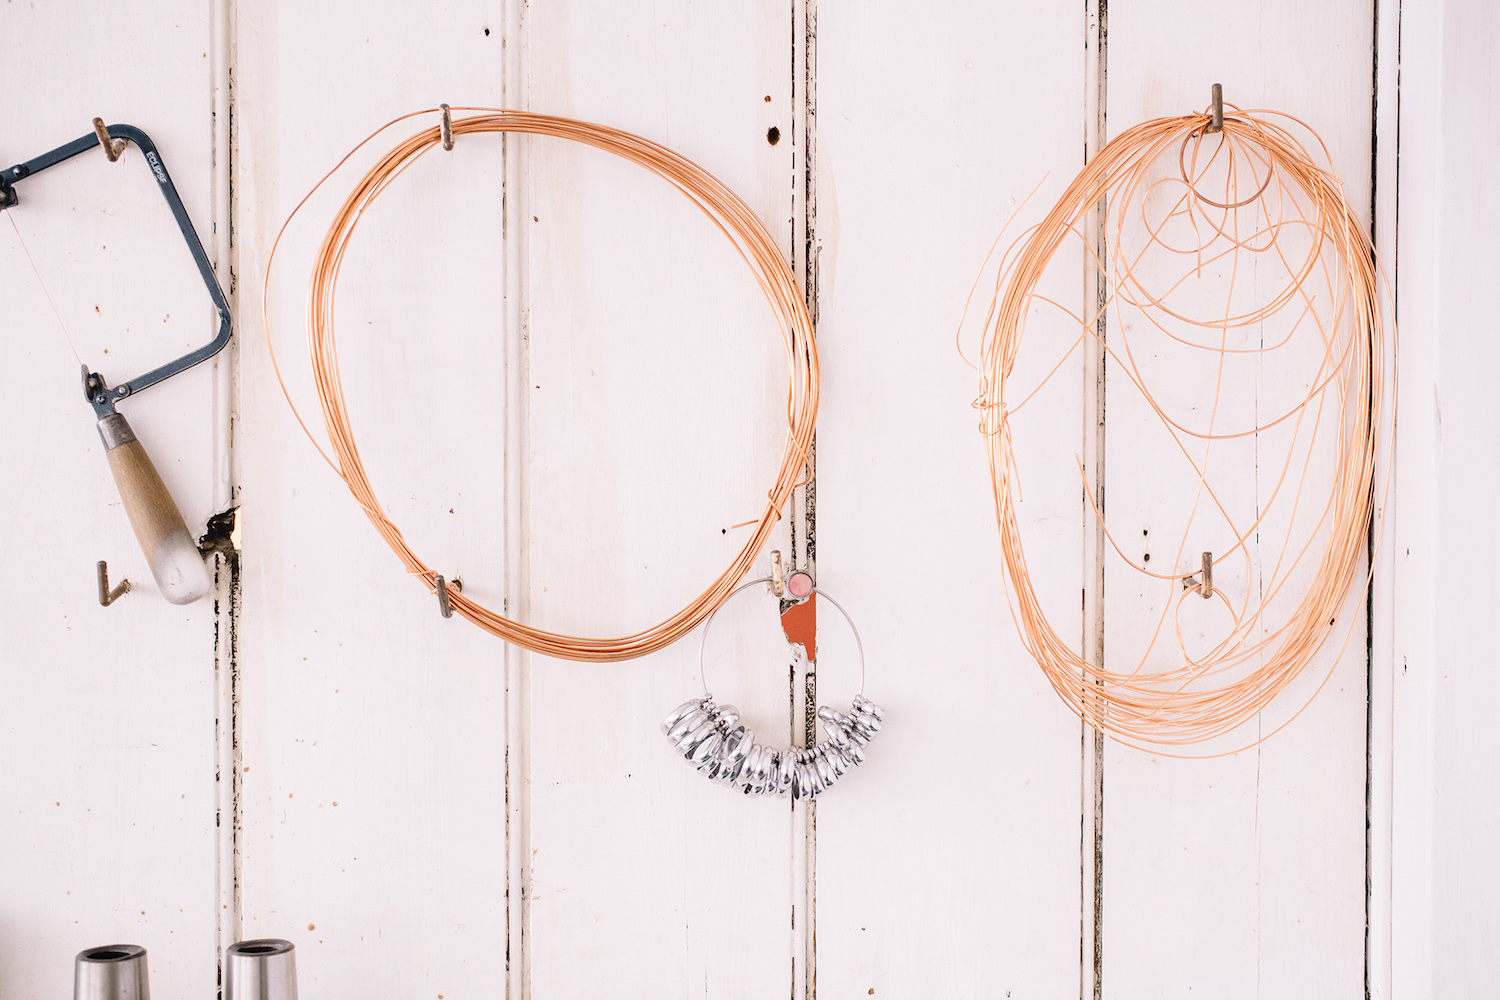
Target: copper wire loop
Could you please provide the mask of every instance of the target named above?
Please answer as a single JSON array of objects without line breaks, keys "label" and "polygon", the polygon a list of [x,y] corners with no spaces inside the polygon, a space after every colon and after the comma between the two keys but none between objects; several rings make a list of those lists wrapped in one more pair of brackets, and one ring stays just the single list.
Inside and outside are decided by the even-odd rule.
[{"label": "copper wire loop", "polygon": [[[1316,133],[1289,115],[1232,108],[1221,133],[1205,138],[1206,113],[1146,121],[1111,140],[1081,171],[1041,222],[1025,232],[1002,254],[979,350],[981,428],[988,450],[1008,601],[1024,643],[1059,696],[1085,721],[1121,741],[1166,756],[1219,756],[1215,753],[1172,753],[1161,748],[1218,740],[1256,716],[1314,660],[1341,622],[1346,634],[1327,666],[1330,675],[1364,616],[1346,603],[1354,587],[1366,594],[1370,578],[1365,562],[1376,512],[1377,441],[1390,438],[1385,399],[1387,350],[1381,316],[1389,291],[1369,240]],[[1105,556],[1121,560],[1162,610],[1144,652],[1109,647],[1112,668],[1091,662],[1050,625],[1028,572],[1017,508],[1019,486],[1010,421],[1073,354],[1091,341],[1101,348],[1119,393],[1138,393],[1169,434],[1168,454],[1186,460],[1197,479],[1187,526],[1166,545],[1175,562],[1154,572],[1112,534],[1080,460],[1083,491],[1105,537]],[[1302,332],[1321,359],[1306,398],[1286,412],[1256,413],[1253,428],[1220,428],[1225,368],[1236,355],[1267,355]],[[1265,463],[1269,495],[1257,495],[1254,518],[1233,516],[1207,480],[1210,444],[1260,435],[1279,424],[1292,441],[1286,460]],[[1146,335],[1167,337],[1174,350],[1203,351],[1219,371],[1206,421],[1174,417],[1153,395],[1139,363],[1163,348],[1137,342]],[[1213,544],[1215,568],[1229,562],[1244,569],[1236,596],[1225,592],[1232,580],[1216,573],[1211,594],[1234,624],[1207,638],[1212,648],[1194,655],[1184,637],[1183,601],[1207,591],[1196,566],[1184,571],[1193,521],[1201,506],[1231,534]],[[1109,280],[1106,295],[1077,315],[1037,287],[1055,256],[1071,240]],[[1040,346],[1063,356],[1035,386],[1013,386],[1010,381],[1032,311],[1059,317],[1077,338]],[[1204,310],[1178,304],[1172,294],[1193,285],[1209,266],[1227,277],[1227,292]],[[1320,432],[1333,453],[1330,490],[1310,485],[1308,471]],[[1239,286],[1271,273],[1285,273],[1285,285],[1247,305]],[[1148,662],[1162,638],[1175,631],[1177,666]],[[1181,261],[1154,289],[1145,285],[1147,251],[1155,263]],[[1327,682],[1326,674],[1302,704],[1248,745],[1252,746],[1292,721]],[[1259,332],[1259,346],[1230,346],[1230,333]],[[1250,555],[1264,531],[1269,542],[1264,571]],[[1288,581],[1299,565],[1309,582],[1299,601]],[[1264,519],[1275,504],[1285,522],[1284,538]],[[1107,261],[1085,233],[1096,218]],[[1299,475],[1291,460],[1304,437],[1307,456]],[[1265,330],[1273,318],[1287,333],[1275,344]],[[1291,539],[1294,523],[1310,531],[1306,542]],[[1280,591],[1275,621],[1265,613]],[[1110,313],[1107,341],[1099,324]]]},{"label": "copper wire loop", "polygon": [[[776,479],[753,533],[725,572],[683,609],[650,629],[619,638],[592,638],[553,633],[510,620],[454,589],[448,591],[453,611],[504,640],[550,656],[583,661],[614,661],[642,656],[670,644],[698,626],[728,598],[763,549],[802,472],[812,437],[819,396],[819,370],[813,327],[800,286],[775,241],[752,210],[728,188],[696,164],[654,142],[617,129],[569,119],[501,109],[466,107],[452,110],[478,113],[451,121],[452,134],[511,132],[555,137],[583,143],[624,158],[662,178],[691,200],[732,244],[753,273],[776,318],[789,363],[786,442]],[[363,467],[345,408],[335,348],[334,299],[342,260],[363,212],[408,166],[443,141],[439,124],[413,133],[380,158],[348,194],[323,239],[310,276],[308,312],[309,357],[323,418],[337,461],[330,458],[309,431],[282,380],[281,388],[309,439],[347,485],[369,519],[411,573],[435,592],[437,574],[416,555],[384,512]],[[345,156],[298,204],[278,233],[268,261],[262,303],[266,340],[275,364],[267,304],[272,261],[283,234],[310,197],[359,150],[389,128],[414,116],[438,113],[436,108],[401,116],[374,132]]]}]

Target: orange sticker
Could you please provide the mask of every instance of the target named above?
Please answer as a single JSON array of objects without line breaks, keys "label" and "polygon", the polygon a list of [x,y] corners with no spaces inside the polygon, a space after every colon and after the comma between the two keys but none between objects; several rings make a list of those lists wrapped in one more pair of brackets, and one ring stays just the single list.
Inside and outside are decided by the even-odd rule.
[{"label": "orange sticker", "polygon": [[806,600],[787,609],[781,616],[781,622],[784,633],[789,643],[802,645],[809,660],[815,662],[817,657],[816,644],[816,605],[817,595],[813,594]]}]

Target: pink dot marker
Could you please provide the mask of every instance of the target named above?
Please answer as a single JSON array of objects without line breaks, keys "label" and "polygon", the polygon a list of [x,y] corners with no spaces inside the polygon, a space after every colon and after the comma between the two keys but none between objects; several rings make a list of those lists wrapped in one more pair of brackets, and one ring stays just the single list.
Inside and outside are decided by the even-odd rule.
[{"label": "pink dot marker", "polygon": [[796,571],[789,576],[786,586],[788,591],[793,597],[801,599],[806,597],[812,593],[814,585],[812,577],[804,571]]}]

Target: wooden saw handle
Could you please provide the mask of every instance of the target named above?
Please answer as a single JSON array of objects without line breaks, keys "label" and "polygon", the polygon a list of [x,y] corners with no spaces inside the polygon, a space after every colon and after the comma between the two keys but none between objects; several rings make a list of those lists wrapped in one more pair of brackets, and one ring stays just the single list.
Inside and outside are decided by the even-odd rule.
[{"label": "wooden saw handle", "polygon": [[98,428],[114,478],[136,536],[162,594],[170,603],[181,605],[195,602],[208,594],[211,584],[205,562],[180,512],[143,447],[122,415],[113,412],[98,421]]}]

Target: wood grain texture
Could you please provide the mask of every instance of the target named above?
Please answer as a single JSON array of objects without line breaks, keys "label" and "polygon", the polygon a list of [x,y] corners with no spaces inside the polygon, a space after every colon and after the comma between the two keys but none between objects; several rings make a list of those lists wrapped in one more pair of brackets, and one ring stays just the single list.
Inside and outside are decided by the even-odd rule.
[{"label": "wood grain texture", "polygon": [[[67,995],[74,954],[86,947],[125,940],[148,948],[151,982],[160,996],[210,996],[215,988],[213,614],[209,601],[177,608],[161,600],[108,472],[91,410],[79,389],[79,360],[58,328],[48,293],[81,356],[114,384],[208,341],[217,319],[140,151],[130,147],[114,165],[91,152],[20,183],[20,204],[0,217],[0,367],[6,375],[0,417],[10,431],[0,455],[6,489],[0,495],[0,758],[5,761],[0,804],[0,994],[21,999]],[[0,159],[7,167],[90,132],[93,116],[137,124],[154,138],[196,225],[211,227],[207,11],[198,3],[168,2],[150,12],[100,7],[87,13],[22,3],[0,7],[0,76],[9,95],[0,132]],[[208,371],[186,372],[121,404],[137,431],[150,442],[162,477],[195,532],[211,511],[211,415]],[[108,559],[112,580],[130,579],[132,590],[109,609],[97,605],[93,564]],[[45,293],[18,241],[17,228],[42,276]]]}]

